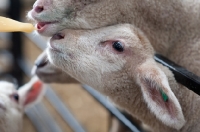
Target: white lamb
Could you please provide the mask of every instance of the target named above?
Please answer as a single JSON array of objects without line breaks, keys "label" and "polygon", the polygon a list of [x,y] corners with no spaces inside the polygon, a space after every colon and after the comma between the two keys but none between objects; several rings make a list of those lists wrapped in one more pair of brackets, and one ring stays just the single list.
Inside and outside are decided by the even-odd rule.
[{"label": "white lamb", "polygon": [[44,89],[45,91],[43,84],[35,77],[29,82],[18,89],[20,90],[16,90],[16,86],[13,84],[9,82],[5,81],[0,81],[0,132],[22,132],[23,114],[25,109],[31,105],[32,105],[41,99],[44,94]]},{"label": "white lamb", "polygon": [[[199,121],[200,123],[200,112],[198,103],[200,103],[200,97],[191,91],[176,82],[172,73],[165,67],[155,62],[153,56],[155,52],[147,38],[139,29],[127,24],[128,25],[119,25],[102,28],[94,30],[71,30],[67,29],[55,35],[51,38],[47,52],[50,62],[60,68],[72,77],[83,83],[91,86],[108,97],[120,107],[123,108],[131,114],[152,128],[153,132],[196,132],[200,131]],[[197,56],[198,52],[194,55],[192,56]],[[198,60],[194,65],[199,63]]]}]

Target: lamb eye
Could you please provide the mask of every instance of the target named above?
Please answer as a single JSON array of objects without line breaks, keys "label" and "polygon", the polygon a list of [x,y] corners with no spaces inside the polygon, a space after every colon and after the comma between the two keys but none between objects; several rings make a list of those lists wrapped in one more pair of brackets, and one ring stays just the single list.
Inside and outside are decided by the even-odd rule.
[{"label": "lamb eye", "polygon": [[14,100],[18,102],[19,100],[19,96],[16,92],[14,95],[13,93],[13,98],[16,99]]},{"label": "lamb eye", "polygon": [[113,42],[113,47],[116,51],[121,52],[125,51],[124,50],[124,48],[121,42],[117,41]]}]

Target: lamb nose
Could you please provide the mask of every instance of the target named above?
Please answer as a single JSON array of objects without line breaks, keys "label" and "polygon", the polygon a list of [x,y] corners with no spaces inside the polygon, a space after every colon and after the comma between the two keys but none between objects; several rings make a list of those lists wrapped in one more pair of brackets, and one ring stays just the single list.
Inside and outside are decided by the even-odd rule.
[{"label": "lamb nose", "polygon": [[43,6],[36,6],[34,10],[36,11],[34,12],[40,13],[44,10]]}]

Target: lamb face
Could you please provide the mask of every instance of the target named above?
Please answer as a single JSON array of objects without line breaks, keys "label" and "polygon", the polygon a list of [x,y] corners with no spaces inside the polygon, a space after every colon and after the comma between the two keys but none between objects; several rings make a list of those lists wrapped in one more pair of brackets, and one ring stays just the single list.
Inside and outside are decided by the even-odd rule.
[{"label": "lamb face", "polygon": [[0,84],[0,110],[1,108],[0,116],[5,116],[4,112],[6,111],[4,110],[13,111],[17,111],[15,112],[20,114],[18,115],[21,115],[21,107],[17,104],[19,100],[18,101],[19,97],[18,92],[17,93],[16,86],[11,83],[5,81],[1,81]]},{"label": "lamb face", "polygon": [[[164,124],[178,130],[185,124],[185,121],[180,104],[169,86],[168,80],[164,72],[161,70],[153,59],[154,50],[147,39],[142,32],[130,25],[118,25],[99,29],[83,31],[79,30],[65,30],[53,36],[50,41],[47,52],[50,62],[54,64],[79,81],[87,84],[110,97],[115,103],[129,111],[133,115],[137,115],[139,119],[147,117],[142,114],[135,109],[133,102],[137,102],[138,100],[142,100],[139,104],[143,104],[143,99],[147,105],[149,110],[155,115],[150,118],[155,116]],[[134,106],[130,106],[131,103]],[[140,95],[142,90],[142,95]]]},{"label": "lamb face", "polygon": [[[129,43],[122,42],[126,39],[130,41],[135,41],[137,44],[140,41],[137,36],[131,32],[133,32],[129,25],[124,25],[124,27],[120,26],[115,26],[94,30],[83,31],[79,30],[65,30],[55,35],[51,38],[47,52],[49,55],[50,62],[51,62],[66,72],[70,75],[75,78],[79,78],[78,80],[84,83],[89,84],[94,83],[99,85],[103,83],[102,81],[106,78],[106,74],[108,73],[121,71],[127,61],[126,58],[127,55],[132,54],[129,49],[124,49],[123,52],[115,50],[113,47],[113,43],[119,46],[125,47],[125,43],[129,47],[133,47],[136,45],[129,45]],[[129,36],[131,33],[132,37]],[[70,32],[69,34],[66,32]]]},{"label": "lamb face", "polygon": [[34,78],[31,81],[23,86],[18,90],[16,90],[16,86],[14,84],[4,81],[0,81],[0,131],[3,132],[21,132],[22,130],[22,118],[24,111],[24,109],[34,103],[42,97],[44,93],[44,89],[43,85],[38,79]]},{"label": "lamb face", "polygon": [[[33,9],[28,13],[28,17],[37,23],[38,33],[47,36],[51,36],[57,32],[67,27],[70,28],[84,28],[89,29],[97,27],[101,22],[102,24],[105,22],[95,19],[100,19],[97,17],[99,16],[106,15],[102,12],[100,8],[101,7],[101,3],[107,3],[107,0],[83,0],[85,1],[79,0],[37,0],[33,6]],[[94,17],[95,16],[94,11],[98,12],[98,16]],[[91,19],[90,20],[86,22],[87,19]],[[110,6],[112,5],[106,4]]]},{"label": "lamb face", "polygon": [[[20,132],[22,128],[22,117],[23,113],[21,108],[18,104],[19,98],[16,88],[12,83],[4,82],[6,81],[1,81],[0,84],[0,121],[0,131],[5,132],[12,132],[17,131],[15,132]],[[13,125],[8,125],[11,124]]]},{"label": "lamb face", "polygon": [[[32,19],[37,23],[38,33],[49,34],[53,32],[57,31],[63,28],[62,26],[61,26],[64,21],[63,18],[64,16],[68,16],[72,12],[74,7],[72,7],[71,2],[70,0],[62,0],[56,1],[58,0],[37,0],[33,6],[33,9],[28,13],[28,17]],[[66,5],[66,7],[70,7],[65,9],[65,6],[62,5]]]}]

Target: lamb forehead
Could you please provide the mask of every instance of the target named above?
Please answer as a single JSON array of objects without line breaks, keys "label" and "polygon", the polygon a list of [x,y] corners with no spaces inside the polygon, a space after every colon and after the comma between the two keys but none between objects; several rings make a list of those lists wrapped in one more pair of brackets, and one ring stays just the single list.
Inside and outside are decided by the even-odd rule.
[{"label": "lamb forehead", "polygon": [[[114,34],[115,35],[121,35],[122,36],[126,34],[130,36],[134,35],[134,32],[132,32],[137,30],[131,25],[129,24],[120,24],[116,25],[107,27],[103,27],[103,28],[96,29],[98,35],[98,32],[106,32],[110,34],[110,35]],[[91,31],[93,31],[92,29]]]},{"label": "lamb forehead", "polygon": [[[117,40],[121,38],[125,40],[127,42],[131,40],[132,41],[138,41],[137,31],[138,30],[131,25],[129,24],[120,24],[113,26],[103,27],[98,29],[92,30],[70,30],[66,29],[65,32],[66,35],[68,35],[68,31],[69,32],[69,36],[72,32],[74,41],[75,39],[79,41],[77,44],[82,44],[80,43],[85,42],[85,44],[89,45],[90,42],[95,42],[99,43],[103,41],[112,40]],[[69,38],[67,37],[65,42],[67,42]]]}]

